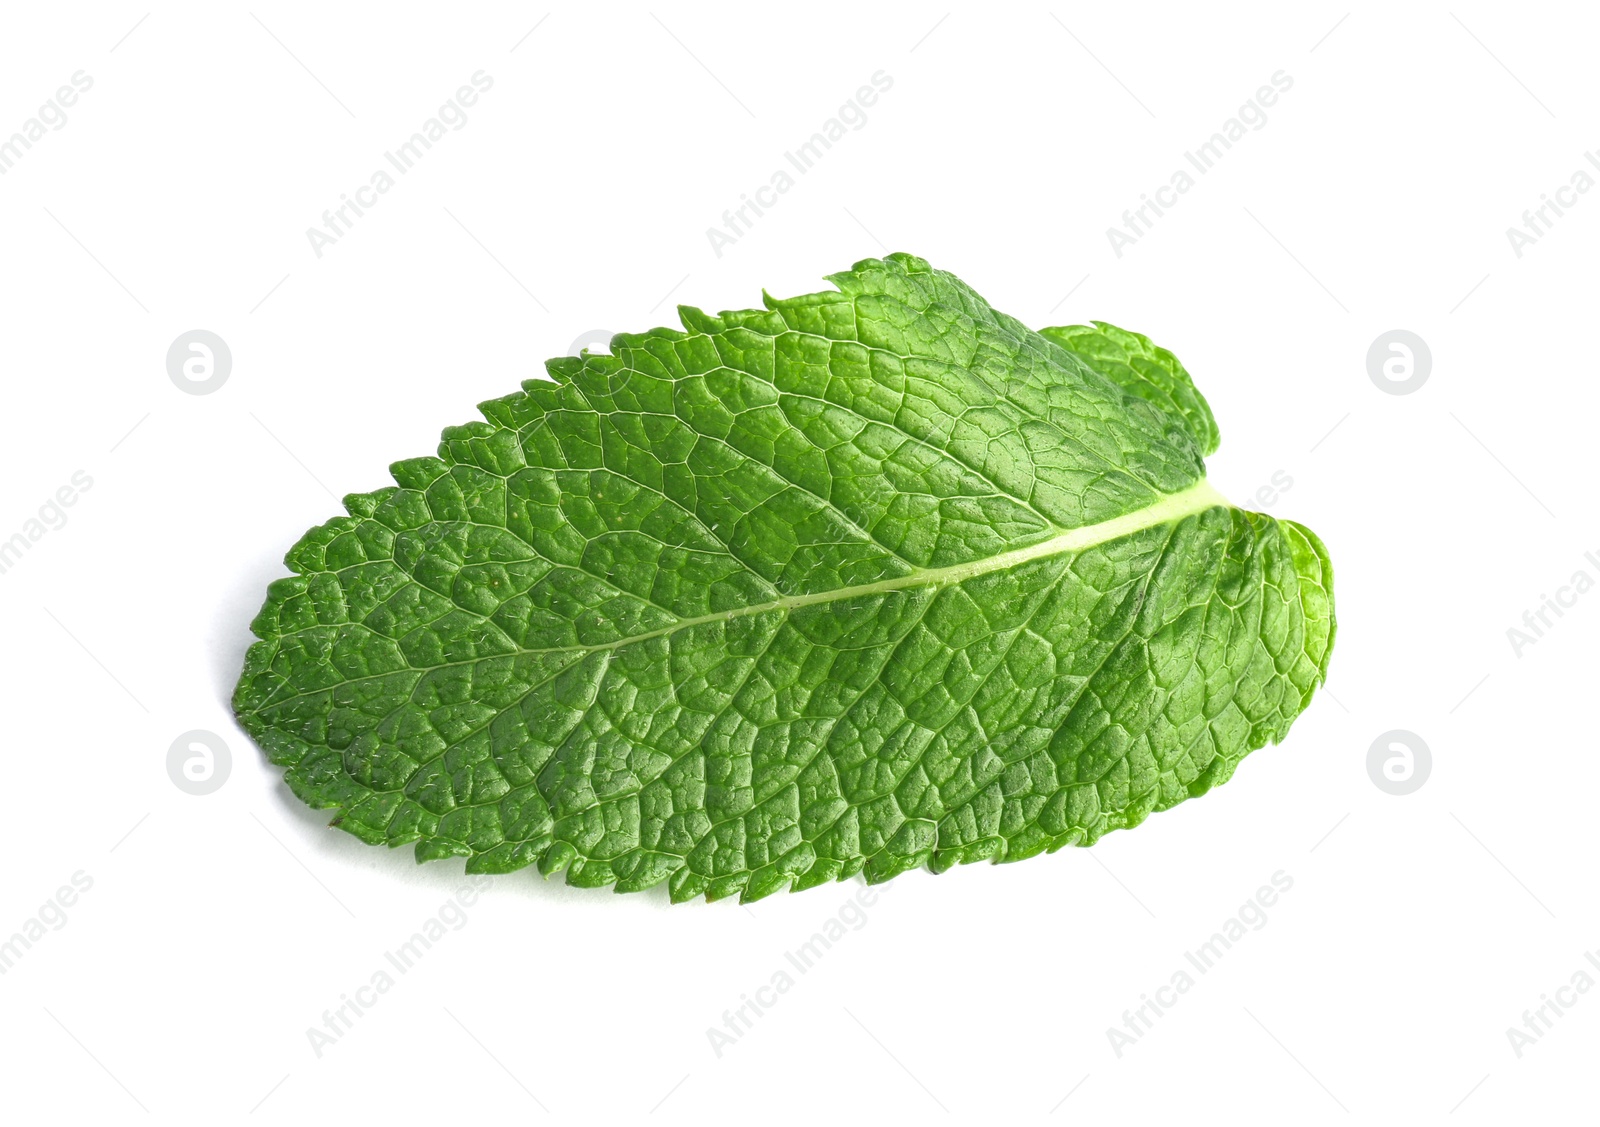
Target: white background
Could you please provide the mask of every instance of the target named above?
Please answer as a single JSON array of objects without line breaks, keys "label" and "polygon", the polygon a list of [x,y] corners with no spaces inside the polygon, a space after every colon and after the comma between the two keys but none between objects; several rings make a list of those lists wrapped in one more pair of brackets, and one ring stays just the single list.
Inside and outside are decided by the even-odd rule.
[{"label": "white background", "polygon": [[[1592,19],[1577,6],[1139,6],[857,5],[344,7],[264,1],[263,6],[9,5],[0,28],[0,135],[9,134],[81,69],[94,87],[0,179],[6,445],[0,540],[82,470],[94,484],[0,581],[6,721],[0,938],[21,927],[80,869],[94,884],[0,980],[0,1105],[8,1122],[302,1122],[306,1119],[717,1122],[1104,1120],[1165,1123],[1194,1111],[1235,1122],[1501,1122],[1591,1108],[1600,991],[1586,995],[1519,1059],[1506,1035],[1600,948],[1594,874],[1596,593],[1517,657],[1505,633],[1600,550],[1594,498],[1594,261],[1600,192],[1590,193],[1518,259],[1505,234],[1598,150]],[[892,249],[923,255],[1031,326],[1110,319],[1176,350],[1212,404],[1224,435],[1210,478],[1242,504],[1281,470],[1293,483],[1268,509],[1316,529],[1336,564],[1339,632],[1329,683],[1281,746],[1256,752],[1227,787],[1084,851],[894,880],[854,930],[719,1059],[706,1037],[861,885],[707,907],[502,876],[450,934],[320,1058],[306,1034],[456,892],[463,868],[362,845],[298,803],[233,722],[228,705],[256,609],[297,535],[337,512],[334,496],[384,485],[389,461],[417,455],[586,333],[664,324],[679,301],[716,311],[821,288],[820,276]],[[319,259],[304,234],[479,69],[494,81],[469,116]],[[1280,69],[1294,84],[1254,130],[1119,259],[1107,231]],[[705,233],[880,69],[893,88],[743,239],[716,256]],[[1112,1028],[1279,869],[1294,887],[1140,1042],[1115,1055]],[[1412,730],[1432,748],[1432,774],[1415,794],[1395,798],[1368,778],[1368,745],[1389,729]],[[216,732],[231,749],[231,774],[216,793],[195,798],[168,780],[168,745],[191,728]],[[1395,327],[1429,342],[1432,376],[1414,395],[1387,395],[1367,376],[1367,346]],[[233,372],[217,393],[188,395],[167,378],[168,344],[199,327],[229,342]]]}]

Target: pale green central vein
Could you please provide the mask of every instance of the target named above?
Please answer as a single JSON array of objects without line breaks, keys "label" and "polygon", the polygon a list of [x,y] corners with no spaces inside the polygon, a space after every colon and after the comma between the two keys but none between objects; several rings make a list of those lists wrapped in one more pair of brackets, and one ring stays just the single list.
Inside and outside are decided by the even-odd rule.
[{"label": "pale green central vein", "polygon": [[1055,537],[1026,547],[948,567],[915,570],[907,574],[871,583],[819,592],[781,597],[774,601],[680,620],[670,626],[599,645],[516,651],[521,654],[540,653],[583,653],[613,650],[632,643],[646,641],[691,627],[775,611],[787,611],[814,605],[915,588],[947,586],[990,573],[1014,568],[1038,559],[1061,554],[1079,552],[1154,526],[1175,522],[1215,507],[1231,507],[1231,503],[1203,478],[1186,489],[1166,495],[1153,504],[1106,521],[1062,532]]}]

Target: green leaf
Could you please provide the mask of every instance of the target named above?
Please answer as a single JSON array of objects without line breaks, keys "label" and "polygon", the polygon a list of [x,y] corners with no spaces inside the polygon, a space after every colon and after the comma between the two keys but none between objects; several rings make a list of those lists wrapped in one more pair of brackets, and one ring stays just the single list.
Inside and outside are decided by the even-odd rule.
[{"label": "green leaf", "polygon": [[1220,442],[1219,430],[1209,406],[1194,385],[1190,375],[1170,351],[1156,346],[1147,338],[1101,321],[1088,325],[1043,328],[1039,334],[1077,356],[1086,365],[1116,381],[1122,388],[1156,405],[1183,425],[1205,456],[1215,452]]},{"label": "green leaf", "polygon": [[547,379],[480,406],[485,420],[445,430],[438,456],[394,464],[396,486],[345,498],[348,513],[310,531],[286,556],[293,575],[271,585],[234,699],[236,714],[301,798],[368,843],[414,843],[419,860],[461,855],[472,872],[565,871],[569,884],[637,892],[666,881],[673,899],[762,896],[864,873],[874,883],[915,867],[1019,859],[1096,839],[1225,782],[1248,752],[1281,739],[1325,675],[1334,635],[1331,566],[1321,542],[1302,526],[1233,508],[1205,482],[1203,458],[1218,442],[1210,410],[1173,354],[1108,324],[1029,331],[951,276],[907,255],[889,255],[830,278],[838,289],[715,316],[682,307],[683,329],[616,335],[609,354],[550,360]]}]

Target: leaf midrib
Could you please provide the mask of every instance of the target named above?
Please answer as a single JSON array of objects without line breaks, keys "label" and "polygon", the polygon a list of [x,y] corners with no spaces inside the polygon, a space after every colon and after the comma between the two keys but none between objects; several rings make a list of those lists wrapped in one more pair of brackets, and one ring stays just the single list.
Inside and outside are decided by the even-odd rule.
[{"label": "leaf midrib", "polygon": [[[763,603],[682,619],[668,626],[605,643],[533,649],[522,648],[408,669],[421,674],[442,669],[516,657],[561,654],[583,655],[614,650],[630,644],[647,641],[693,627],[776,611],[791,611],[811,606],[909,589],[946,586],[1055,555],[1083,551],[1148,528],[1177,521],[1215,507],[1232,505],[1203,477],[1186,489],[1162,496],[1157,502],[1112,519],[1066,531],[1038,543],[944,568],[920,569],[908,574],[861,585],[799,595],[785,596]],[[279,707],[306,696],[333,691],[344,685],[402,672],[396,669],[262,703],[256,711]]]},{"label": "leaf midrib", "polygon": [[762,603],[681,619],[668,626],[604,643],[536,649],[517,649],[502,653],[425,667],[431,669],[498,658],[531,655],[601,652],[675,633],[683,629],[775,611],[788,611],[810,606],[914,588],[947,586],[1051,556],[1082,551],[1154,526],[1174,522],[1218,506],[1231,507],[1231,503],[1203,477],[1186,489],[1166,495],[1154,503],[1112,519],[1066,531],[1033,545],[947,567],[915,570],[907,574],[865,584],[779,598]]}]

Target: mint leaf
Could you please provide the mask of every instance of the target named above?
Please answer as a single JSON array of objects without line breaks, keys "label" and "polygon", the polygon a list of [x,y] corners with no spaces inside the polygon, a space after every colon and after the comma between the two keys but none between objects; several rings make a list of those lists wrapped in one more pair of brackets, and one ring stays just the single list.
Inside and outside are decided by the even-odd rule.
[{"label": "mint leaf", "polygon": [[1170,351],[1156,346],[1148,338],[1101,321],[1088,326],[1047,327],[1039,334],[1064,348],[1100,374],[1110,377],[1125,390],[1156,405],[1183,425],[1205,456],[1215,452],[1221,439],[1208,404],[1196,389],[1189,374]]},{"label": "mint leaf", "polygon": [[1334,635],[1331,567],[1320,541],[1302,526],[1233,508],[1205,482],[1203,458],[1218,442],[1212,414],[1178,360],[1143,337],[1103,324],[1030,331],[950,275],[908,255],[889,255],[830,278],[838,289],[717,315],[681,308],[684,329],[618,335],[607,354],[549,361],[552,377],[480,406],[485,420],[445,430],[438,456],[394,464],[396,486],[345,498],[348,513],[310,531],[285,558],[294,575],[271,584],[233,705],[242,723],[302,799],[368,843],[414,843],[418,860],[465,856],[469,872],[566,871],[569,884],[637,892],[666,881],[672,898],[758,897],[864,873],[874,883],[915,867],[1017,859],[1097,839],[1226,781],[1246,753],[1282,738],[1324,677]]}]

